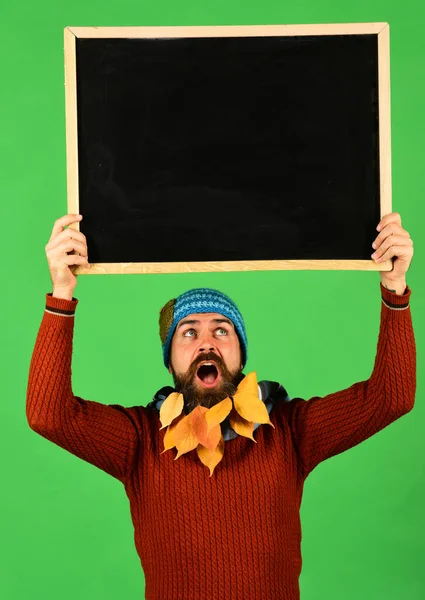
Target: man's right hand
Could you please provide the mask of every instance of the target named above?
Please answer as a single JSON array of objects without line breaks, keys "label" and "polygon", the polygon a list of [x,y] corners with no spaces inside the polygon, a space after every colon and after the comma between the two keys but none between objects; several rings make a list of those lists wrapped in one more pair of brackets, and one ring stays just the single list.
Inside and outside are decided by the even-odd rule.
[{"label": "man's right hand", "polygon": [[[60,218],[55,222],[50,239],[45,248],[51,278],[53,287],[53,296],[59,298],[72,300],[73,296],[73,292],[77,283],[77,279],[71,268],[72,265],[83,266],[89,268],[87,243],[84,234],[71,228],[64,228],[73,223],[81,221],[82,217],[81,215],[68,214]],[[75,250],[76,254],[67,254]]]}]

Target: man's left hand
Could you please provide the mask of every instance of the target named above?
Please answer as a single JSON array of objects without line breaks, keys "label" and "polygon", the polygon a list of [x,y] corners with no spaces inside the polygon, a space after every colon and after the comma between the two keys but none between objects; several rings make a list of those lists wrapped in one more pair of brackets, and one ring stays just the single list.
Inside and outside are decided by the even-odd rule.
[{"label": "man's left hand", "polygon": [[406,286],[406,273],[409,267],[413,257],[413,242],[408,232],[402,228],[400,215],[397,213],[390,213],[382,218],[377,227],[379,234],[374,241],[372,245],[375,251],[371,257],[378,263],[382,262],[389,259],[393,259],[393,267],[392,271],[380,271],[380,275],[382,284],[389,289],[396,290],[396,293],[403,294]]}]

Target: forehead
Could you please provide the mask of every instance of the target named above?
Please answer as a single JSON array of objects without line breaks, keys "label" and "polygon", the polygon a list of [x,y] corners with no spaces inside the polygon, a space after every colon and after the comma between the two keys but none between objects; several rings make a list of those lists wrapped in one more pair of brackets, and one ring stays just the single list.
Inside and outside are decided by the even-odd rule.
[{"label": "forehead", "polygon": [[233,322],[227,317],[219,313],[193,313],[186,316],[178,322],[177,327],[182,324],[186,322],[193,321],[197,321],[201,324],[207,324],[211,322],[213,323],[217,321],[221,321],[222,320],[229,323],[234,327]]}]

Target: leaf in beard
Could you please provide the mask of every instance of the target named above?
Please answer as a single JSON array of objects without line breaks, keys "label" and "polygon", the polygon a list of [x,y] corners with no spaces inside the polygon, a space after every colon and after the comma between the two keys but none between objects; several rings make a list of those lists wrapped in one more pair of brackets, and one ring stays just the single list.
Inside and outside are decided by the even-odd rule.
[{"label": "leaf in beard", "polygon": [[178,452],[177,458],[183,454],[196,448],[198,444],[203,442],[208,443],[207,438],[208,427],[204,417],[208,409],[206,407],[198,406],[190,412],[191,413],[183,418],[177,425],[174,432],[174,439]]},{"label": "leaf in beard", "polygon": [[253,436],[254,426],[254,422],[248,421],[239,415],[235,409],[232,409],[229,419],[232,429],[238,434],[242,436],[247,437],[251,439],[256,443],[257,443]]},{"label": "leaf in beard", "polygon": [[245,420],[254,422],[255,423],[270,424],[274,429],[274,425],[271,423],[267,409],[263,401],[258,396],[258,387],[256,377],[256,373],[252,372],[245,377],[240,383],[236,392],[233,398],[234,406],[236,410]]},{"label": "leaf in beard", "polygon": [[210,478],[212,475],[214,470],[218,463],[222,460],[224,453],[224,445],[225,443],[222,435],[216,448],[213,452],[210,451],[206,448],[199,444],[197,448],[197,453],[202,463],[207,466],[210,470]]},{"label": "leaf in beard", "polygon": [[161,406],[160,411],[160,420],[162,425],[160,429],[162,429],[168,425],[178,416],[182,413],[184,402],[183,394],[175,392],[173,392],[166,398]]},{"label": "leaf in beard", "polygon": [[211,451],[214,451],[217,447],[219,443],[222,433],[220,424],[217,424],[217,425],[208,431],[207,439],[205,443],[201,444]]},{"label": "leaf in beard", "polygon": [[175,460],[180,456],[196,448],[199,443],[197,437],[193,434],[191,426],[188,420],[189,416],[185,416],[182,420],[176,427],[174,433],[174,437],[175,445],[178,451],[178,453],[175,458]]},{"label": "leaf in beard", "polygon": [[263,401],[254,396],[249,396],[237,397],[235,394],[234,401],[234,406],[239,415],[248,421],[252,421],[254,423],[269,424],[274,427],[270,420],[267,409]]},{"label": "leaf in beard", "polygon": [[246,375],[240,382],[237,389],[237,392],[242,394],[246,393],[253,394],[256,396],[258,395],[258,387],[256,375],[255,371]]},{"label": "leaf in beard", "polygon": [[223,400],[210,408],[207,413],[205,417],[209,428],[211,429],[223,421],[228,415],[232,409],[233,405],[231,399],[228,397]]},{"label": "leaf in beard", "polygon": [[174,447],[175,443],[174,432],[177,425],[185,416],[182,414],[175,419],[173,421],[168,427],[165,433],[163,441],[164,443],[164,449],[161,454],[166,451]]}]

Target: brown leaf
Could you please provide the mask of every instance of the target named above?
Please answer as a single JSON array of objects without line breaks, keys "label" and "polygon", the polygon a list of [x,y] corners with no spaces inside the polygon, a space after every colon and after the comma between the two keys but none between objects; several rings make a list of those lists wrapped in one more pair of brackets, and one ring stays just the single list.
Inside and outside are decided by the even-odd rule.
[{"label": "brown leaf", "polygon": [[220,461],[223,457],[224,453],[224,445],[225,443],[222,435],[215,450],[211,452],[200,444],[198,445],[197,449],[197,453],[202,463],[207,466],[210,470],[210,477],[211,477],[215,468]]},{"label": "brown leaf", "polygon": [[184,403],[183,395],[176,392],[173,392],[166,398],[161,406],[160,411],[160,420],[162,425],[160,429],[162,429],[170,424],[176,417],[180,415],[183,409]]}]

